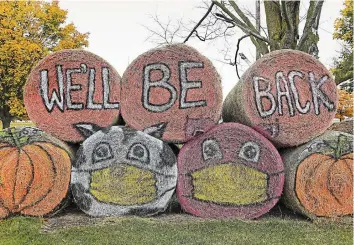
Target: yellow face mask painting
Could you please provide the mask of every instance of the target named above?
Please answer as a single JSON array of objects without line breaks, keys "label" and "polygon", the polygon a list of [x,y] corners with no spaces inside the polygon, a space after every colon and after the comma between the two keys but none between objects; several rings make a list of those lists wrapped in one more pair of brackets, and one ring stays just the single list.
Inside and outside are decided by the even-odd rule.
[{"label": "yellow face mask painting", "polygon": [[229,163],[227,163],[201,169],[192,173],[193,183],[194,189],[193,193],[194,197],[200,200],[212,202],[220,204],[245,205],[255,203],[259,203],[267,200],[267,175],[253,168],[244,165],[240,165]]},{"label": "yellow face mask painting", "polygon": [[156,179],[154,175],[151,171],[129,165],[122,164],[114,167],[102,169],[93,172],[91,178],[91,192],[99,201],[121,205],[131,205],[142,204],[150,202],[156,198]]}]

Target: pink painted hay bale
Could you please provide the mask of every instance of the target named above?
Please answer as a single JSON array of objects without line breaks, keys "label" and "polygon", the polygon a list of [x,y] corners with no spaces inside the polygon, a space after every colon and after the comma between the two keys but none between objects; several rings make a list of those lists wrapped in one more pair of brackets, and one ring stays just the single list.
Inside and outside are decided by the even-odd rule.
[{"label": "pink painted hay bale", "polygon": [[325,131],[331,124],[336,112],[337,95],[336,90],[336,86],[330,73],[320,62],[313,57],[303,52],[291,50],[279,50],[269,54],[256,61],[244,74],[241,79],[228,95],[223,106],[223,118],[225,122],[239,122],[252,127],[265,136],[278,147],[286,147],[295,146],[307,142]]},{"label": "pink painted hay bale", "polygon": [[128,125],[138,130],[142,130],[150,126],[163,122],[167,125],[163,136],[163,140],[176,143],[185,141],[198,134],[207,130],[218,122],[221,114],[222,98],[222,91],[219,75],[210,61],[196,50],[183,44],[177,44],[151,50],[141,55],[132,62],[123,75],[122,84],[122,95],[121,99],[122,107],[122,114],[124,119]]},{"label": "pink painted hay bale", "polygon": [[186,143],[182,148],[178,156],[178,165],[177,196],[183,209],[194,215],[207,218],[236,218],[249,219],[256,218],[268,212],[278,201],[282,192],[284,180],[284,166],[278,151],[266,138],[249,127],[235,123],[225,123],[216,126],[206,133]]},{"label": "pink painted hay bale", "polygon": [[52,134],[62,140],[72,142],[79,142],[84,139],[75,128],[75,125],[79,123],[93,123],[103,127],[109,126],[114,119],[119,113],[120,89],[120,76],[110,64],[98,56],[83,50],[64,50],[52,54],[40,61],[30,74],[25,86],[24,102],[30,119],[41,129]]}]

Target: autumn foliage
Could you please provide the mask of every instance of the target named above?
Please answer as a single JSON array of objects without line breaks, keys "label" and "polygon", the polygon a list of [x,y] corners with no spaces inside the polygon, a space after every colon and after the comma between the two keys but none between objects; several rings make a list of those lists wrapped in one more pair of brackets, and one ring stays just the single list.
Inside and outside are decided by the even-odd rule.
[{"label": "autumn foliage", "polygon": [[78,32],[73,24],[65,24],[67,17],[67,11],[63,10],[59,7],[58,2],[30,1],[0,1],[0,118],[6,128],[14,118],[23,119],[27,116],[23,103],[23,86],[31,69],[38,61],[52,52],[64,49],[74,49],[88,46],[88,33],[82,33]]},{"label": "autumn foliage", "polygon": [[344,90],[338,89],[338,94],[339,99],[337,109],[336,118],[338,118],[341,120],[345,119],[345,117],[353,117],[354,105],[354,93],[350,93]]}]

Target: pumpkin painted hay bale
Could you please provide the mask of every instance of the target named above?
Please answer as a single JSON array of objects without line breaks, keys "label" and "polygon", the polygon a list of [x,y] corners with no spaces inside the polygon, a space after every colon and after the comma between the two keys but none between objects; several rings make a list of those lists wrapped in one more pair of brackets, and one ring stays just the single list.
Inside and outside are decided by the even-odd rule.
[{"label": "pumpkin painted hay bale", "polygon": [[41,60],[38,64],[31,72],[26,83],[24,91],[24,102],[30,119],[35,122],[36,126],[62,140],[70,142],[81,142],[84,138],[79,134],[75,128],[75,124],[80,123],[93,123],[105,127],[110,125],[119,113],[120,89],[120,76],[108,62],[97,56],[87,51],[81,50],[64,50],[52,54]]},{"label": "pumpkin painted hay bale", "polygon": [[315,219],[320,217],[333,218],[339,220],[351,219],[353,212],[353,135],[335,131],[329,131],[319,137],[299,147],[284,151],[282,155],[286,168],[286,178],[283,202],[290,208],[305,215],[311,219]]},{"label": "pumpkin painted hay bale", "polygon": [[336,92],[336,85],[330,73],[325,66],[312,56],[302,52],[293,50],[281,50],[272,52],[264,56],[253,64],[244,74],[241,79],[226,97],[223,107],[223,118],[224,122],[239,122],[253,128],[268,138],[276,147],[289,147],[299,145],[305,143],[323,133],[331,124],[336,112],[337,95]]},{"label": "pumpkin painted hay bale", "polygon": [[107,216],[136,215],[151,215],[162,212],[166,209],[175,189],[177,177],[176,157],[170,147],[165,143],[153,136],[160,137],[164,128],[160,125],[146,130],[146,133],[122,126],[114,126],[100,130],[92,125],[81,125],[77,127],[88,137],[83,143],[77,154],[77,159],[72,169],[71,188],[74,200],[81,209],[90,216]]},{"label": "pumpkin painted hay bale", "polygon": [[67,195],[69,187],[70,179],[72,153],[68,147],[62,142],[50,136],[37,128],[27,127],[22,128],[10,128],[0,132],[0,218],[4,218],[11,215],[20,214],[34,216],[43,216],[55,211]]},{"label": "pumpkin painted hay bale", "polygon": [[163,140],[176,143],[182,143],[199,133],[206,131],[218,122],[221,116],[222,98],[222,91],[220,78],[216,70],[210,61],[196,50],[183,44],[175,44],[151,50],[141,55],[132,62],[124,73],[122,80],[121,111],[124,119],[129,126],[138,130],[142,130],[158,123],[165,122],[167,126],[163,136]]},{"label": "pumpkin painted hay bale", "polygon": [[214,127],[206,133],[186,143],[182,148],[178,156],[178,169],[177,196],[183,209],[194,215],[207,218],[235,218],[250,219],[259,217],[270,210],[278,201],[282,192],[284,180],[284,167],[278,151],[265,137],[249,127],[235,123],[225,123]]}]

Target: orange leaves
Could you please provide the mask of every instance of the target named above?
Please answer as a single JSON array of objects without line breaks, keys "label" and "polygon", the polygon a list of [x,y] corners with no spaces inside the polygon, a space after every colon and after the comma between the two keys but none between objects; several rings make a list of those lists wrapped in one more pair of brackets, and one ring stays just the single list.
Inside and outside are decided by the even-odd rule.
[{"label": "orange leaves", "polygon": [[347,91],[338,89],[339,100],[338,102],[337,109],[336,118],[339,118],[341,120],[345,119],[345,117],[353,117],[354,113],[354,93],[348,93]]}]

